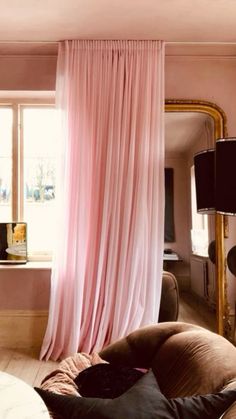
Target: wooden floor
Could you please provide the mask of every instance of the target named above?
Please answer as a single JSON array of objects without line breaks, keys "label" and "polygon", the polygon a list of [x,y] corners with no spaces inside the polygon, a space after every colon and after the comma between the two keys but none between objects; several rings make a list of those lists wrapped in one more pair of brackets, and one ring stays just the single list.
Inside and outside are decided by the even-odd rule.
[{"label": "wooden floor", "polygon": [[[23,380],[30,385],[35,386],[39,386],[43,378],[56,368],[58,363],[53,361],[39,361],[39,352],[35,350],[29,350],[23,349],[19,350],[9,349],[0,349],[0,371],[4,371],[17,377]],[[197,324],[210,330],[215,331],[215,314],[197,301],[190,294],[182,293],[180,300],[179,321]]]},{"label": "wooden floor", "polygon": [[216,331],[216,313],[204,303],[200,300],[194,297],[191,293],[185,292],[180,292],[180,300],[179,315],[178,320],[198,325],[207,329],[214,332]]},{"label": "wooden floor", "polygon": [[21,379],[30,385],[35,386],[39,386],[44,377],[52,371],[56,369],[58,363],[53,361],[39,361],[39,352],[35,350],[17,349],[19,350],[10,349],[6,349],[0,348],[0,371],[4,371],[17,377]]}]

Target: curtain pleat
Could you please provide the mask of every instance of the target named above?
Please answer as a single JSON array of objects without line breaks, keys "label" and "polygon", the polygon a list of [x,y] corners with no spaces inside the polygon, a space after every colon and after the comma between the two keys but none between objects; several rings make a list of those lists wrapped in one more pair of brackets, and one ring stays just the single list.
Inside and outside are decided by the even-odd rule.
[{"label": "curtain pleat", "polygon": [[57,190],[58,212],[58,231],[51,280],[51,294],[48,324],[41,352],[41,358],[50,358],[56,359],[81,351],[89,352],[100,349],[105,345],[124,336],[135,329],[158,321],[161,288],[164,234],[164,44],[160,41],[82,41],[60,41],[58,60],[56,93],[58,110],[62,121],[61,139],[59,147],[61,158]]}]

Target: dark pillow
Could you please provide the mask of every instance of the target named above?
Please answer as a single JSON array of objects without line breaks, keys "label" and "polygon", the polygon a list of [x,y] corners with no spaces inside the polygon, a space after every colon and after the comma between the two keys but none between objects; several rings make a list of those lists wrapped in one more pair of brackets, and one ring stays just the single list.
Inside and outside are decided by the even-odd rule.
[{"label": "dark pillow", "polygon": [[159,390],[153,371],[149,371],[132,387],[122,395],[114,399],[105,399],[60,395],[37,388],[34,388],[40,395],[51,412],[56,415],[60,414],[65,419],[197,419],[216,419],[220,417],[236,399],[236,390],[228,390],[215,394],[172,399],[168,400]]},{"label": "dark pillow", "polygon": [[131,387],[142,377],[144,373],[139,370],[130,367],[113,365],[114,364],[107,364],[98,364],[87,368],[78,374],[78,375],[74,380],[78,388],[79,395],[86,397],[110,398],[112,399],[118,397],[127,391]]}]

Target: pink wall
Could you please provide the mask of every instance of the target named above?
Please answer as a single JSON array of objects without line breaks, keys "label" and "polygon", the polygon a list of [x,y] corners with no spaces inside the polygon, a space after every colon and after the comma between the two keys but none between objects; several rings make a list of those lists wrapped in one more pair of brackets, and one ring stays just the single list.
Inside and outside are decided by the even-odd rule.
[{"label": "pink wall", "polygon": [[[232,136],[236,135],[236,124],[234,103],[236,95],[236,57],[211,57],[191,56],[166,56],[166,98],[201,99],[213,102],[220,106],[226,113],[228,121],[228,133]],[[0,55],[0,90],[55,90],[56,55],[12,56]],[[11,309],[16,308],[26,309],[30,307],[43,309],[48,306],[50,271],[31,270],[27,271],[13,270],[0,270],[0,282],[1,290],[4,289],[4,294],[0,293],[0,309],[7,308]],[[235,221],[230,217],[230,238],[225,242],[228,250],[236,243],[236,230]],[[232,306],[236,297],[235,286],[235,278],[228,272],[229,284],[229,293]]]},{"label": "pink wall", "polygon": [[30,269],[26,264],[24,269],[23,266],[14,268],[6,267],[0,267],[0,310],[47,310],[49,305],[50,285],[50,269]]},{"label": "pink wall", "polygon": [[228,122],[228,127],[229,135],[233,136],[236,132],[235,114],[234,107],[234,102],[236,95],[236,57],[211,57],[166,56],[166,73],[165,84],[166,98],[191,99],[197,99],[206,100],[215,103],[223,109],[226,114]]},{"label": "pink wall", "polygon": [[56,70],[56,66],[57,56],[44,56],[40,55],[26,56],[8,56],[0,55],[0,90],[55,90]]}]

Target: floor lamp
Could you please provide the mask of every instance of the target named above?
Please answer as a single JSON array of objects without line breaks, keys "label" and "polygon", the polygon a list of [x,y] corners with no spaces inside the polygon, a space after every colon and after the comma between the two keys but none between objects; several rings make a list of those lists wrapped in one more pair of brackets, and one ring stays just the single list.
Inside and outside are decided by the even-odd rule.
[{"label": "floor lamp", "polygon": [[[209,150],[204,150],[194,156],[195,177],[197,206],[197,212],[204,214],[215,214],[218,219],[218,223],[221,222],[217,214],[216,199],[217,190],[216,173],[216,149],[207,149]],[[208,256],[211,261],[216,264],[217,269],[217,280],[216,284],[217,302],[216,309],[217,307],[217,320],[218,318],[217,329],[218,333],[224,334],[226,325],[225,320],[227,316],[228,320],[228,314],[226,315],[226,298],[225,300],[226,292],[224,284],[220,279],[223,274],[224,268],[224,256],[219,254],[219,249],[222,249],[223,236],[218,237],[216,234],[216,241],[211,242],[208,248]],[[217,224],[218,228],[219,224]]]},{"label": "floor lamp", "polygon": [[[216,157],[215,161],[216,169],[216,209],[217,213],[228,216],[236,216],[236,180],[235,169],[236,147],[236,138],[232,137],[230,138],[224,138],[216,140]],[[236,246],[234,246],[228,251],[227,258],[227,264],[230,271],[236,277]],[[234,322],[234,336],[235,334],[235,320]],[[236,312],[236,303],[235,305],[235,314]]]},{"label": "floor lamp", "polygon": [[[236,215],[236,178],[235,169],[236,147],[236,138],[229,138],[225,139],[217,139],[216,144],[216,211],[221,214],[225,215],[234,216]],[[233,246],[228,253],[227,258],[227,263],[230,271],[236,276],[236,246]]]}]

